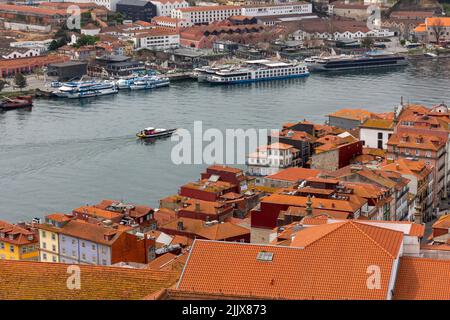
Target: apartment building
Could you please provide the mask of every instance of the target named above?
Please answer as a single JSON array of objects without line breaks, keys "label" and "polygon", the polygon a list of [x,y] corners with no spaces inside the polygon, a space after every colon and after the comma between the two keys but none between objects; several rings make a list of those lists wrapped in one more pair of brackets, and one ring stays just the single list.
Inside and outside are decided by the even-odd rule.
[{"label": "apartment building", "polygon": [[191,25],[206,24],[216,21],[221,21],[229,18],[229,17],[242,14],[242,8],[238,6],[220,5],[222,6],[200,6],[180,8],[172,10],[170,17],[184,20]]},{"label": "apartment building", "polygon": [[277,173],[281,169],[298,166],[301,161],[299,150],[290,145],[282,143],[271,143],[273,144],[258,147],[256,152],[249,154],[247,158],[247,170],[250,175],[255,176],[264,176]]},{"label": "apartment building", "polygon": [[91,223],[77,219],[70,215],[55,213],[45,217],[45,222],[36,226],[39,230],[40,248],[40,261],[45,262],[55,262],[81,264],[108,265],[120,262],[129,262],[146,263],[155,258],[155,240],[131,231],[130,227],[114,224],[109,220],[104,220],[103,223]]},{"label": "apartment building", "polygon": [[4,221],[0,221],[0,259],[13,260],[38,260],[38,247],[39,247],[38,233],[24,225],[15,225]]},{"label": "apartment building", "polygon": [[312,4],[305,2],[291,2],[293,3],[273,4],[265,4],[245,6],[242,7],[242,16],[258,17],[265,16],[286,15],[303,14],[312,13]]},{"label": "apartment building", "polygon": [[164,50],[179,47],[180,43],[180,36],[178,32],[172,29],[164,28],[156,28],[137,34],[131,38],[134,43],[135,50],[147,49],[152,50]]},{"label": "apartment building", "polygon": [[170,16],[173,9],[185,8],[189,7],[189,3],[187,1],[183,0],[157,0],[155,1],[149,1],[152,3],[156,6],[156,15],[159,16]]}]

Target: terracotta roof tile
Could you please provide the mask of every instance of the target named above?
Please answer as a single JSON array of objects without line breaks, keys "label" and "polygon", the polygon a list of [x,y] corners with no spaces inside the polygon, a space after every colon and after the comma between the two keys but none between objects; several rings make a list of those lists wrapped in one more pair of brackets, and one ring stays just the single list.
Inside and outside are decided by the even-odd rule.
[{"label": "terracotta roof tile", "polygon": [[[293,247],[196,240],[177,288],[183,290],[215,294],[244,295],[277,299],[385,299],[388,295],[388,285],[394,260],[388,252],[369,236],[364,234],[360,229],[345,223],[343,227],[337,229],[341,232],[332,232],[304,249]],[[383,275],[380,290],[372,290],[367,288],[368,268],[371,264],[379,266]],[[268,261],[259,260],[258,255],[263,252],[272,254],[272,259]],[[402,241],[401,233],[400,237],[395,235],[396,241]]]},{"label": "terracotta roof tile", "polygon": [[67,286],[69,264],[4,260],[0,260],[0,300],[22,299],[27,300],[50,300],[54,299],[65,300],[86,300],[141,299],[145,296],[160,289],[169,287],[175,283],[178,277],[178,272],[159,271],[143,269],[133,269],[127,268],[84,265],[76,265],[80,268],[81,286],[80,290],[70,290]]},{"label": "terracotta roof tile", "polygon": [[265,179],[280,180],[288,181],[292,182],[296,182],[299,180],[303,180],[310,177],[314,177],[321,173],[321,170],[319,170],[303,168],[291,167],[293,168],[289,168],[282,170],[281,170],[275,174],[270,175],[265,177]]},{"label": "terracotta roof tile", "polygon": [[401,300],[450,300],[450,260],[439,260],[423,258],[409,257],[401,257],[396,285],[394,291],[394,299]]}]

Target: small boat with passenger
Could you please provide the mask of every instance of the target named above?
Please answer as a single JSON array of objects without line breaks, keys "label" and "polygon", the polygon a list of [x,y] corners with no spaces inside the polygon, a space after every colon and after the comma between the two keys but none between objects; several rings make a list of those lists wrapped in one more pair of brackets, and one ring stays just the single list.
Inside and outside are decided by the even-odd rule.
[{"label": "small boat with passenger", "polygon": [[141,139],[156,138],[169,136],[173,134],[177,129],[168,129],[160,128],[148,127],[136,134],[137,137]]}]

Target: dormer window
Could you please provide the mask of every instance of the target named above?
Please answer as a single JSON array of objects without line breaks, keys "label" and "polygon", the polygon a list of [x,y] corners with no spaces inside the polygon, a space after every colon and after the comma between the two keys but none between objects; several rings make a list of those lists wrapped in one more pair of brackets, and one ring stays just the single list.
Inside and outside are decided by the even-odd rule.
[{"label": "dormer window", "polygon": [[14,240],[14,235],[13,234],[9,234],[8,238],[11,240]]},{"label": "dormer window", "polygon": [[1,232],[0,235],[1,238],[4,238],[5,237],[5,233],[3,232]]},{"label": "dormer window", "polygon": [[402,141],[404,142],[408,142],[409,140],[409,136],[405,134],[405,135],[402,136]]},{"label": "dormer window", "polygon": [[30,241],[32,241],[34,238],[34,236],[32,235],[28,235],[27,239]]}]

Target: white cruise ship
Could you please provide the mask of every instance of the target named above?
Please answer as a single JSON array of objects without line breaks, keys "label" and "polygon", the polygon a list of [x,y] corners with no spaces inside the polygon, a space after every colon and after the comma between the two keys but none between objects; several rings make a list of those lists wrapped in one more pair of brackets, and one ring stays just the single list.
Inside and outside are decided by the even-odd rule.
[{"label": "white cruise ship", "polygon": [[53,92],[56,96],[61,97],[72,99],[92,97],[113,94],[117,93],[118,89],[114,83],[107,81],[100,82],[95,80],[93,81],[85,81],[71,82],[63,83],[58,89]]},{"label": "white cruise ship", "polygon": [[219,84],[233,84],[255,82],[261,81],[276,80],[294,78],[310,76],[307,66],[302,63],[291,63],[268,60],[251,60],[246,62],[241,66],[234,68],[223,69],[215,72],[207,77],[207,81],[210,83]]}]

